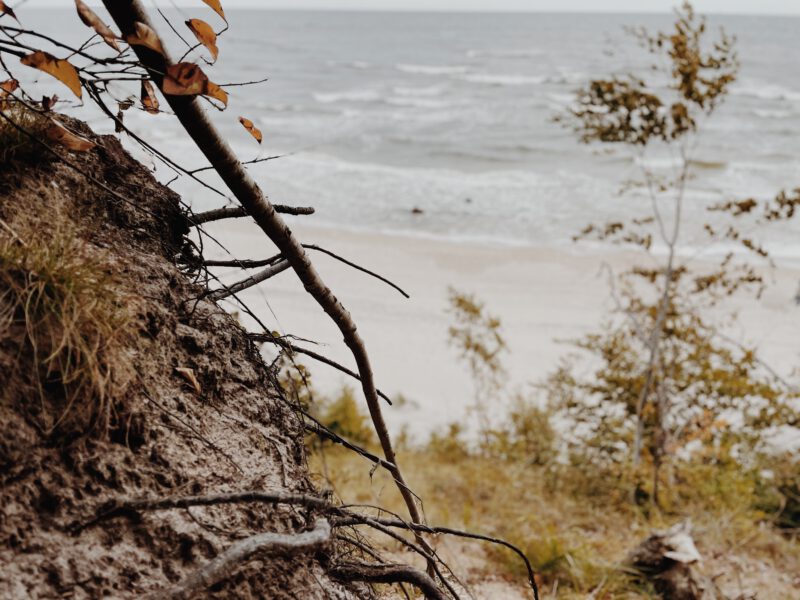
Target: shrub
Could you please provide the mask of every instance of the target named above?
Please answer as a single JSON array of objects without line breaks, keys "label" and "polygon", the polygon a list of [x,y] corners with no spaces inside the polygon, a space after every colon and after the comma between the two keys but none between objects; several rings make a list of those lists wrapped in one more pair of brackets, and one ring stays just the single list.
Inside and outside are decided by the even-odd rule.
[{"label": "shrub", "polygon": [[324,425],[334,433],[351,442],[363,447],[375,446],[377,441],[369,417],[362,412],[351,388],[346,385],[336,399],[318,402],[313,411],[315,417]]}]

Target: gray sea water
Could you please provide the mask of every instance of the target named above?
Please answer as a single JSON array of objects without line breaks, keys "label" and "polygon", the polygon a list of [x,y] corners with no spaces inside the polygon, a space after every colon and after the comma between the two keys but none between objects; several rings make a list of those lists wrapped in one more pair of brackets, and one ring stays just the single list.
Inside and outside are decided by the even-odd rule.
[{"label": "gray sea water", "polygon": [[[212,116],[244,159],[281,154],[291,155],[253,167],[253,173],[274,202],[315,206],[318,211],[309,223],[438,237],[520,244],[566,244],[585,223],[646,211],[647,202],[641,193],[619,196],[620,184],[640,173],[641,161],[624,147],[581,145],[570,130],[552,120],[572,102],[576,88],[591,78],[647,69],[652,60],[622,29],[627,25],[667,28],[669,15],[484,14],[229,11],[230,30],[219,39],[220,61],[206,72],[220,84],[270,78],[266,83],[230,88],[230,109]],[[765,197],[800,184],[800,42],[798,18],[711,17],[710,24],[737,36],[743,69],[726,102],[702,127],[695,152],[696,176],[689,185],[688,220],[704,221],[703,207],[710,202],[748,196]],[[129,112],[128,123],[166,151],[194,167],[202,163],[172,117]],[[76,35],[85,32],[72,11],[30,11],[28,18],[43,27]],[[768,240],[777,254],[800,257],[800,225],[772,229]],[[224,202],[195,185],[179,183],[179,188],[198,209]],[[185,18],[200,17],[215,23],[213,14],[201,8],[167,12],[179,28]],[[252,119],[265,134],[260,148],[237,123],[239,114]],[[645,164],[667,169],[671,163],[670,153],[656,151]],[[160,20],[159,29],[177,54],[182,44]],[[172,173],[154,162],[160,176],[168,180]]]}]

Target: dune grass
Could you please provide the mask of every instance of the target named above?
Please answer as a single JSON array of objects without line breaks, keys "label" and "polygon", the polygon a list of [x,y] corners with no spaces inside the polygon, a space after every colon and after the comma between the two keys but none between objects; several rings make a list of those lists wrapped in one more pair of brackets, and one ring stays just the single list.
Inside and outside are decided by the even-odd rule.
[{"label": "dune grass", "polygon": [[3,222],[0,231],[0,331],[9,367],[6,373],[6,401],[26,401],[24,410],[43,433],[78,435],[92,431],[101,433],[107,430],[114,414],[115,406],[129,378],[127,352],[134,325],[129,296],[121,291],[118,280],[104,255],[83,242],[67,218],[51,220],[53,228],[47,231],[41,222],[36,228],[24,225],[22,220],[13,227]]},{"label": "dune grass", "polygon": [[[705,560],[701,569],[734,597],[749,590],[758,592],[758,598],[800,598],[800,581],[791,574],[800,572],[800,545],[795,531],[777,528],[778,514],[764,511],[770,485],[759,477],[760,470],[746,471],[735,465],[687,465],[676,473],[671,506],[661,510],[631,501],[628,478],[591,470],[544,452],[531,454],[524,431],[507,430],[499,447],[481,449],[465,441],[457,425],[421,443],[403,445],[399,456],[412,488],[424,499],[426,516],[430,524],[459,528],[503,538],[522,549],[535,567],[543,598],[657,598],[651,584],[639,577],[625,564],[628,553],[652,532],[688,518],[692,520],[695,540]],[[315,444],[310,461],[322,487],[330,487],[344,502],[378,505],[402,514],[402,503],[387,475],[380,469],[373,472],[369,462],[338,446]],[[525,599],[526,570],[516,555],[500,547],[484,545],[481,564],[468,567],[467,579],[475,583],[496,578],[507,581]],[[340,416],[357,412],[352,397],[346,394],[317,408],[322,421],[335,412],[337,419],[328,423],[341,434],[350,427]],[[527,420],[518,409],[514,424],[535,423],[537,432],[541,430],[541,414]],[[391,553],[400,550],[393,542],[375,537],[373,543]]]}]

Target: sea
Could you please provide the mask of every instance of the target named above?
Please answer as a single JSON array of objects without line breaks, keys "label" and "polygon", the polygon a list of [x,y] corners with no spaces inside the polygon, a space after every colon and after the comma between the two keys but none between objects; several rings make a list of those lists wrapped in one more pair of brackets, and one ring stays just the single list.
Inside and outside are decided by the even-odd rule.
[{"label": "sea", "polygon": [[[563,119],[581,86],[591,79],[637,73],[664,85],[663,74],[653,70],[654,60],[625,29],[632,26],[665,31],[674,19],[669,15],[534,14],[269,11],[228,10],[229,27],[219,38],[219,61],[203,70],[231,93],[227,111],[208,108],[209,114],[243,160],[280,156],[251,166],[251,172],[274,203],[315,206],[317,213],[305,222],[318,226],[494,244],[571,246],[573,236],[587,224],[647,215],[651,203],[643,189],[632,184],[647,169],[668,174],[675,168],[675,152],[668,147],[642,151],[618,145],[585,145]],[[798,18],[711,16],[708,24],[711,37],[722,27],[736,38],[742,70],[727,99],[710,118],[703,119],[691,150],[693,175],[688,185],[684,216],[690,227],[708,221],[707,205],[750,197],[765,199],[800,185],[800,42]],[[170,114],[154,116],[134,109],[125,112],[126,124],[189,169],[206,165]],[[87,32],[72,10],[40,9],[18,9],[23,24],[80,40]],[[774,255],[800,259],[800,223],[774,225],[764,240]],[[205,210],[231,201],[183,177],[173,183],[195,210]],[[199,2],[196,8],[172,8],[163,12],[184,39],[192,39],[184,20],[203,17],[219,30],[224,23]],[[62,106],[104,132],[112,125],[86,102],[83,106]],[[127,140],[126,144],[165,181],[173,179],[174,172]],[[182,54],[184,43],[155,12],[155,24],[174,54]],[[60,85],[19,65],[14,73],[36,78],[44,94]],[[263,132],[263,144],[256,143],[238,122],[240,115],[249,119]],[[138,88],[115,82],[108,89],[118,100],[138,93]],[[698,226],[685,243],[703,245]],[[208,55],[201,49],[188,57],[200,61]],[[66,100],[70,94],[64,87],[57,93]],[[200,175],[215,184],[213,176],[205,171]]]}]

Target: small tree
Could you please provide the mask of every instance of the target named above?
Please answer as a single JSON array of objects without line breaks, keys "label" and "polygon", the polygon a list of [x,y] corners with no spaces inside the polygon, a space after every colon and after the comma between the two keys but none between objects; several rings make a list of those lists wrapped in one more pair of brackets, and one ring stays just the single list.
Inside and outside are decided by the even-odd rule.
[{"label": "small tree", "polygon": [[[702,123],[713,115],[735,80],[739,65],[734,40],[723,31],[710,40],[706,23],[686,1],[678,11],[672,31],[652,34],[643,29],[630,30],[649,54],[659,60],[650,72],[670,82],[667,86],[633,74],[592,81],[578,93],[576,106],[570,110],[570,119],[583,142],[622,144],[634,151],[642,170],[640,180],[629,184],[628,189],[642,189],[649,200],[647,216],[589,225],[576,238],[591,238],[639,247],[648,260],[610,278],[620,318],[612,322],[602,333],[582,339],[576,346],[600,359],[592,380],[578,378],[569,362],[550,379],[550,389],[564,411],[580,424],[578,436],[593,461],[618,463],[629,459],[637,469],[645,461],[652,466],[652,496],[658,505],[660,473],[664,463],[696,442],[716,453],[730,453],[745,442],[753,449],[767,428],[798,422],[789,402],[797,394],[760,362],[754,351],[726,340],[702,315],[702,309],[746,289],[760,296],[765,282],[757,265],[771,266],[769,252],[737,228],[735,220],[752,214],[761,203],[753,199],[721,202],[707,206],[710,216],[725,213],[727,225],[703,225],[709,242],[736,242],[745,253],[728,253],[720,262],[698,267],[681,252],[686,221],[684,214],[687,186],[693,176],[693,154]],[[764,203],[763,222],[793,217],[796,199],[783,193],[776,200]],[[670,174],[660,174],[646,166],[649,151],[669,149],[674,158]]]},{"label": "small tree", "polygon": [[502,333],[502,327],[500,319],[488,313],[484,304],[474,296],[449,288],[449,312],[453,315],[454,323],[448,330],[449,342],[458,352],[460,357],[468,366],[475,389],[474,403],[472,409],[477,414],[479,434],[487,441],[491,425],[489,419],[489,403],[498,402],[505,383],[506,372],[502,362],[502,356],[507,350],[507,345]]}]

